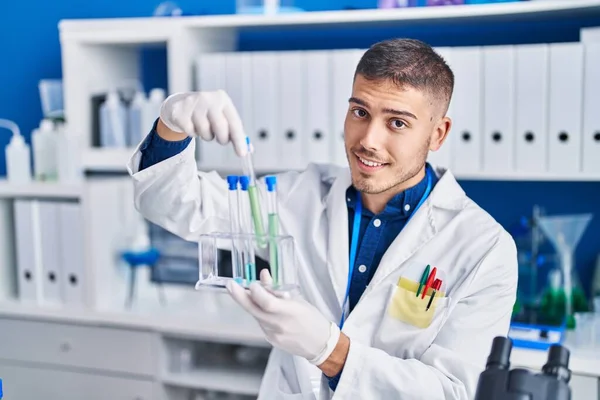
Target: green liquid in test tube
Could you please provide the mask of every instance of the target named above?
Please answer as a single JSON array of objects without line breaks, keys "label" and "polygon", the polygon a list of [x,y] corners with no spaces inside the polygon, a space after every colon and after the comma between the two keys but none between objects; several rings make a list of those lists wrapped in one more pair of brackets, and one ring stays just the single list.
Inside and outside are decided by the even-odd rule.
[{"label": "green liquid in test tube", "polygon": [[250,143],[250,139],[246,136],[246,142],[248,146],[248,153],[242,158],[244,175],[248,176],[249,182],[248,192],[250,203],[251,213],[253,221],[254,232],[257,236],[258,245],[262,248],[266,247],[265,235],[265,231],[260,204],[258,191],[256,185],[256,179],[251,156],[251,151],[252,147]]},{"label": "green liquid in test tube", "polygon": [[272,176],[264,178],[267,186],[268,212],[268,225],[270,241],[269,249],[271,273],[274,285],[280,285],[280,268],[278,256],[278,248],[276,239],[279,234],[279,223],[277,203],[276,177]]},{"label": "green liquid in test tube", "polygon": [[[240,176],[240,187],[242,192],[238,198],[240,223],[240,231],[244,233],[252,233],[253,219],[251,218],[250,195],[245,192],[249,192],[249,176]],[[256,274],[255,255],[254,242],[251,240],[243,240],[242,259],[242,264],[244,267],[244,277],[247,284],[248,284],[256,280]]]}]

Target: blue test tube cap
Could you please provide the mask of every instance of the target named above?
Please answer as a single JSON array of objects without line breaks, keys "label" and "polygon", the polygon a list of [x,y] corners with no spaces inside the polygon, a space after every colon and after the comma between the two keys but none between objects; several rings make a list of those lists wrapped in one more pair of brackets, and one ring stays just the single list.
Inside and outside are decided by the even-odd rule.
[{"label": "blue test tube cap", "polygon": [[2,381],[2,379],[0,379],[0,399],[4,398],[3,397]]},{"label": "blue test tube cap", "polygon": [[239,179],[241,187],[242,190],[247,191],[249,186],[250,180],[248,176],[244,175],[243,175],[239,177]]},{"label": "blue test tube cap", "polygon": [[237,175],[229,175],[228,177],[227,175],[227,180],[229,188],[229,190],[237,190],[238,183],[240,179],[239,178]]},{"label": "blue test tube cap", "polygon": [[267,176],[265,179],[265,181],[267,186],[267,190],[270,192],[276,191],[275,190],[277,180],[275,176]]}]

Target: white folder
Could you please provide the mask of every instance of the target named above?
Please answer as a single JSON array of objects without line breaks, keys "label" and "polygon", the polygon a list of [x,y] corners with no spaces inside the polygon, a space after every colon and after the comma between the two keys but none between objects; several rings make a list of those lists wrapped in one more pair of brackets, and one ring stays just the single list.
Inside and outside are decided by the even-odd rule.
[{"label": "white folder", "polygon": [[60,256],[60,244],[58,232],[59,220],[59,202],[43,200],[45,201],[39,201],[39,219],[41,250],[41,259],[43,283],[43,302],[46,304],[58,304],[62,303],[61,288],[62,272]]},{"label": "white folder", "polygon": [[41,260],[41,235],[39,223],[39,206],[38,202],[34,200],[17,199],[14,201],[15,233],[16,254],[18,275],[17,282],[19,299],[24,302],[38,304],[42,302],[43,290],[43,274]]},{"label": "white folder", "polygon": [[58,230],[60,242],[59,254],[62,268],[61,281],[60,283],[63,302],[69,306],[82,307],[85,305],[85,269],[84,230],[83,217],[80,204],[75,202],[64,202],[59,205],[59,217]]},{"label": "white folder", "polygon": [[498,173],[510,172],[514,170],[514,88],[515,84],[514,73],[515,66],[514,61],[514,46],[486,46],[483,55],[484,94],[483,99],[484,110],[483,121],[484,131],[483,150],[483,170],[487,172]]},{"label": "white folder", "polygon": [[[430,151],[428,155],[427,161],[434,166],[440,166],[446,168],[452,168],[451,162],[452,156],[452,144],[450,138],[450,131],[442,145],[436,152]],[[450,47],[439,47],[434,49],[449,65],[451,64],[452,50]],[[446,114],[446,115],[453,119],[452,102]]]},{"label": "white folder", "polygon": [[254,52],[251,57],[252,63],[251,70],[252,80],[252,118],[253,128],[249,135],[255,151],[253,157],[255,168],[265,171],[272,170],[280,166],[280,149],[277,132],[278,122],[280,111],[280,101],[277,95],[278,71],[277,52]]},{"label": "white folder", "polygon": [[550,48],[549,110],[549,171],[557,175],[570,175],[581,171],[582,106],[583,90],[583,45],[579,43],[551,43]]},{"label": "white folder", "polygon": [[516,87],[515,106],[516,118],[515,125],[516,139],[516,171],[526,173],[542,173],[547,171],[548,155],[548,85],[549,65],[547,44],[529,44],[516,46]]},{"label": "white folder", "polygon": [[330,70],[331,70],[331,51],[308,51],[303,53],[306,76],[306,96],[305,100],[306,106],[306,126],[304,139],[306,153],[308,158],[308,162],[319,163],[332,163],[332,152],[331,148],[332,142],[331,126],[332,104],[332,94]]},{"label": "white folder", "polygon": [[483,111],[482,102],[483,98],[482,89],[483,71],[482,64],[482,52],[480,47],[454,47],[452,51],[452,58],[450,64],[455,76],[455,84],[452,102],[453,126],[450,134],[452,141],[452,168],[457,175],[479,173],[482,168],[482,115]]},{"label": "white folder", "polygon": [[332,160],[334,164],[342,166],[347,166],[347,161],[344,138],[344,126],[345,120],[348,110],[348,101],[352,94],[353,80],[355,71],[359,61],[365,51],[360,49],[339,49],[332,52],[332,66],[331,70],[332,86],[332,116],[334,119],[332,123]]},{"label": "white folder", "polygon": [[[221,53],[207,53],[198,57],[196,65],[197,69],[197,90],[204,91],[208,91],[225,90],[225,56]],[[224,166],[227,148],[219,143],[218,143],[215,137],[212,141],[198,140],[197,143],[199,165],[204,169],[216,169]]]},{"label": "white folder", "polygon": [[284,169],[302,169],[306,167],[307,161],[305,146],[307,133],[305,127],[305,109],[307,102],[307,91],[305,69],[304,65],[305,59],[300,51],[285,51],[278,54],[278,94],[280,109],[277,132],[279,144],[280,166]]},{"label": "white folder", "polygon": [[[225,89],[232,101],[241,119],[246,134],[250,134],[249,130],[252,130],[252,110],[251,57],[249,52],[231,52],[224,53],[225,61]],[[225,151],[224,158],[224,166],[233,170],[240,167],[240,160],[230,144]]]},{"label": "white folder", "polygon": [[590,43],[585,45],[585,64],[583,112],[583,171],[592,174],[596,176],[600,175],[600,67],[600,43]]}]

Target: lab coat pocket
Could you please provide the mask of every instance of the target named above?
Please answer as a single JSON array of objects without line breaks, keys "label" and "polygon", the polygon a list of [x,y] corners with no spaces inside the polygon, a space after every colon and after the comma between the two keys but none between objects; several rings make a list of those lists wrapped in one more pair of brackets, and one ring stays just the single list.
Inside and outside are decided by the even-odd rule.
[{"label": "lab coat pocket", "polygon": [[424,298],[420,292],[417,296],[418,283],[404,278],[401,278],[397,286],[394,291],[387,310],[388,317],[392,318],[422,329],[428,328],[431,324],[438,308],[442,310],[446,305],[448,299],[444,296],[444,292],[438,291],[434,294],[432,289],[426,291]]}]

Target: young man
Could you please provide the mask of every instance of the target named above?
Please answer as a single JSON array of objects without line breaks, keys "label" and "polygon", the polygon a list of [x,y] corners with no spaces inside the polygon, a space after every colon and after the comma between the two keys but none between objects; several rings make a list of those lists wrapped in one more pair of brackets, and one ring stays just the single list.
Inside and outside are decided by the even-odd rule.
[{"label": "young man", "polygon": [[[517,277],[516,247],[510,235],[466,195],[449,171],[426,164],[428,152],[440,149],[447,137],[452,123],[446,115],[455,80],[449,66],[426,44],[413,40],[390,40],[373,45],[358,63],[345,122],[345,145],[350,169],[324,165],[310,165],[304,172],[288,172],[278,176],[279,213],[284,233],[295,237],[302,298],[281,298],[273,295],[256,282],[247,291],[232,282],[227,288],[235,300],[257,319],[273,349],[261,387],[260,399],[325,398],[356,399],[471,399],[494,337],[507,334],[516,291]],[[148,219],[191,241],[201,233],[226,230],[228,224],[227,185],[216,173],[197,172],[192,137],[233,144],[239,156],[246,153],[245,134],[239,116],[227,95],[222,92],[172,94],[164,103],[156,127],[135,153],[128,167],[135,183],[137,209]],[[427,279],[429,286],[440,284],[430,307],[431,288],[424,293],[420,283]],[[268,283],[270,276],[264,270],[260,280]]]}]

